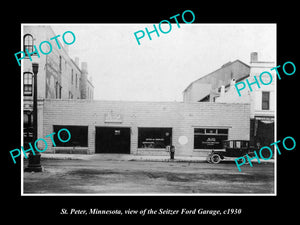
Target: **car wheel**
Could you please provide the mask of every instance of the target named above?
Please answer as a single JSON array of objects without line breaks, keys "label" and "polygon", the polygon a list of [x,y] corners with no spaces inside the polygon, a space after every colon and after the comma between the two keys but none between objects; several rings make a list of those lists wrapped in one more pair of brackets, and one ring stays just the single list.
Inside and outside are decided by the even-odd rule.
[{"label": "car wheel", "polygon": [[211,157],[211,162],[215,164],[219,163],[221,160],[221,156],[218,154],[213,154]]}]

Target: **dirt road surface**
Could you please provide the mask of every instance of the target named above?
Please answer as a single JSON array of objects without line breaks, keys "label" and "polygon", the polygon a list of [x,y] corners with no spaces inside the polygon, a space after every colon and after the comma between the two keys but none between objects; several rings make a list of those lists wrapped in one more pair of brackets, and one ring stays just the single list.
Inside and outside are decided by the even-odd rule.
[{"label": "dirt road surface", "polygon": [[24,194],[36,193],[43,194],[175,194],[195,194],[199,193],[209,194],[266,193],[274,193],[274,163],[255,164],[253,167],[244,164],[240,173],[233,162],[223,162],[219,164],[180,162],[155,162],[133,161],[103,160],[41,160],[45,172],[37,173],[24,173]]}]

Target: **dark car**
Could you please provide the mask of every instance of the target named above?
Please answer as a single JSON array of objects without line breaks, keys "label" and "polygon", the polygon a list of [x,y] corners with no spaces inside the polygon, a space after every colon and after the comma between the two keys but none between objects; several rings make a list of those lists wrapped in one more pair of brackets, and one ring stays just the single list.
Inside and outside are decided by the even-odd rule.
[{"label": "dark car", "polygon": [[218,163],[226,157],[241,157],[252,152],[252,149],[250,149],[249,142],[248,140],[225,140],[227,141],[223,141],[223,149],[217,150],[213,150],[209,153],[207,157],[207,161],[213,163]]}]

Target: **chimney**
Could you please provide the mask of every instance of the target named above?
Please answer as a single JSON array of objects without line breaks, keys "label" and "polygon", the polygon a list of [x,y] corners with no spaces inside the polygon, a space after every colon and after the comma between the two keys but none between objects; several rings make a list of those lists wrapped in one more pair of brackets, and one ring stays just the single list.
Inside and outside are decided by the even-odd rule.
[{"label": "chimney", "polygon": [[233,78],[230,83],[230,87],[234,86],[236,82],[234,78]]},{"label": "chimney", "polygon": [[253,63],[258,62],[258,53],[256,52],[252,52],[250,55],[250,63]]},{"label": "chimney", "polygon": [[81,70],[87,73],[87,62],[82,62],[81,65]]},{"label": "chimney", "polygon": [[75,57],[75,63],[79,68],[79,57]]}]

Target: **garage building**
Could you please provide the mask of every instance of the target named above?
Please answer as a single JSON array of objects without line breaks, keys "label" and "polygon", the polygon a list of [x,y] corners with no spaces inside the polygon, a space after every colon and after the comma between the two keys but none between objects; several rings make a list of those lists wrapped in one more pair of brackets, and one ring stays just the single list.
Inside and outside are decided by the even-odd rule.
[{"label": "garage building", "polygon": [[[82,153],[87,154],[110,153],[156,155],[167,155],[166,146],[170,145],[174,145],[176,149],[176,155],[189,156],[206,156],[211,149],[222,149],[222,140],[232,139],[249,140],[250,120],[250,104],[234,103],[196,102],[195,103],[175,102],[148,102],[114,101],[59,99],[42,99],[38,101],[38,138],[42,138],[63,128],[67,128],[71,134],[71,140],[65,143],[55,140],[57,146],[49,145],[46,153]],[[52,143],[50,137],[46,137],[47,143]]]}]

